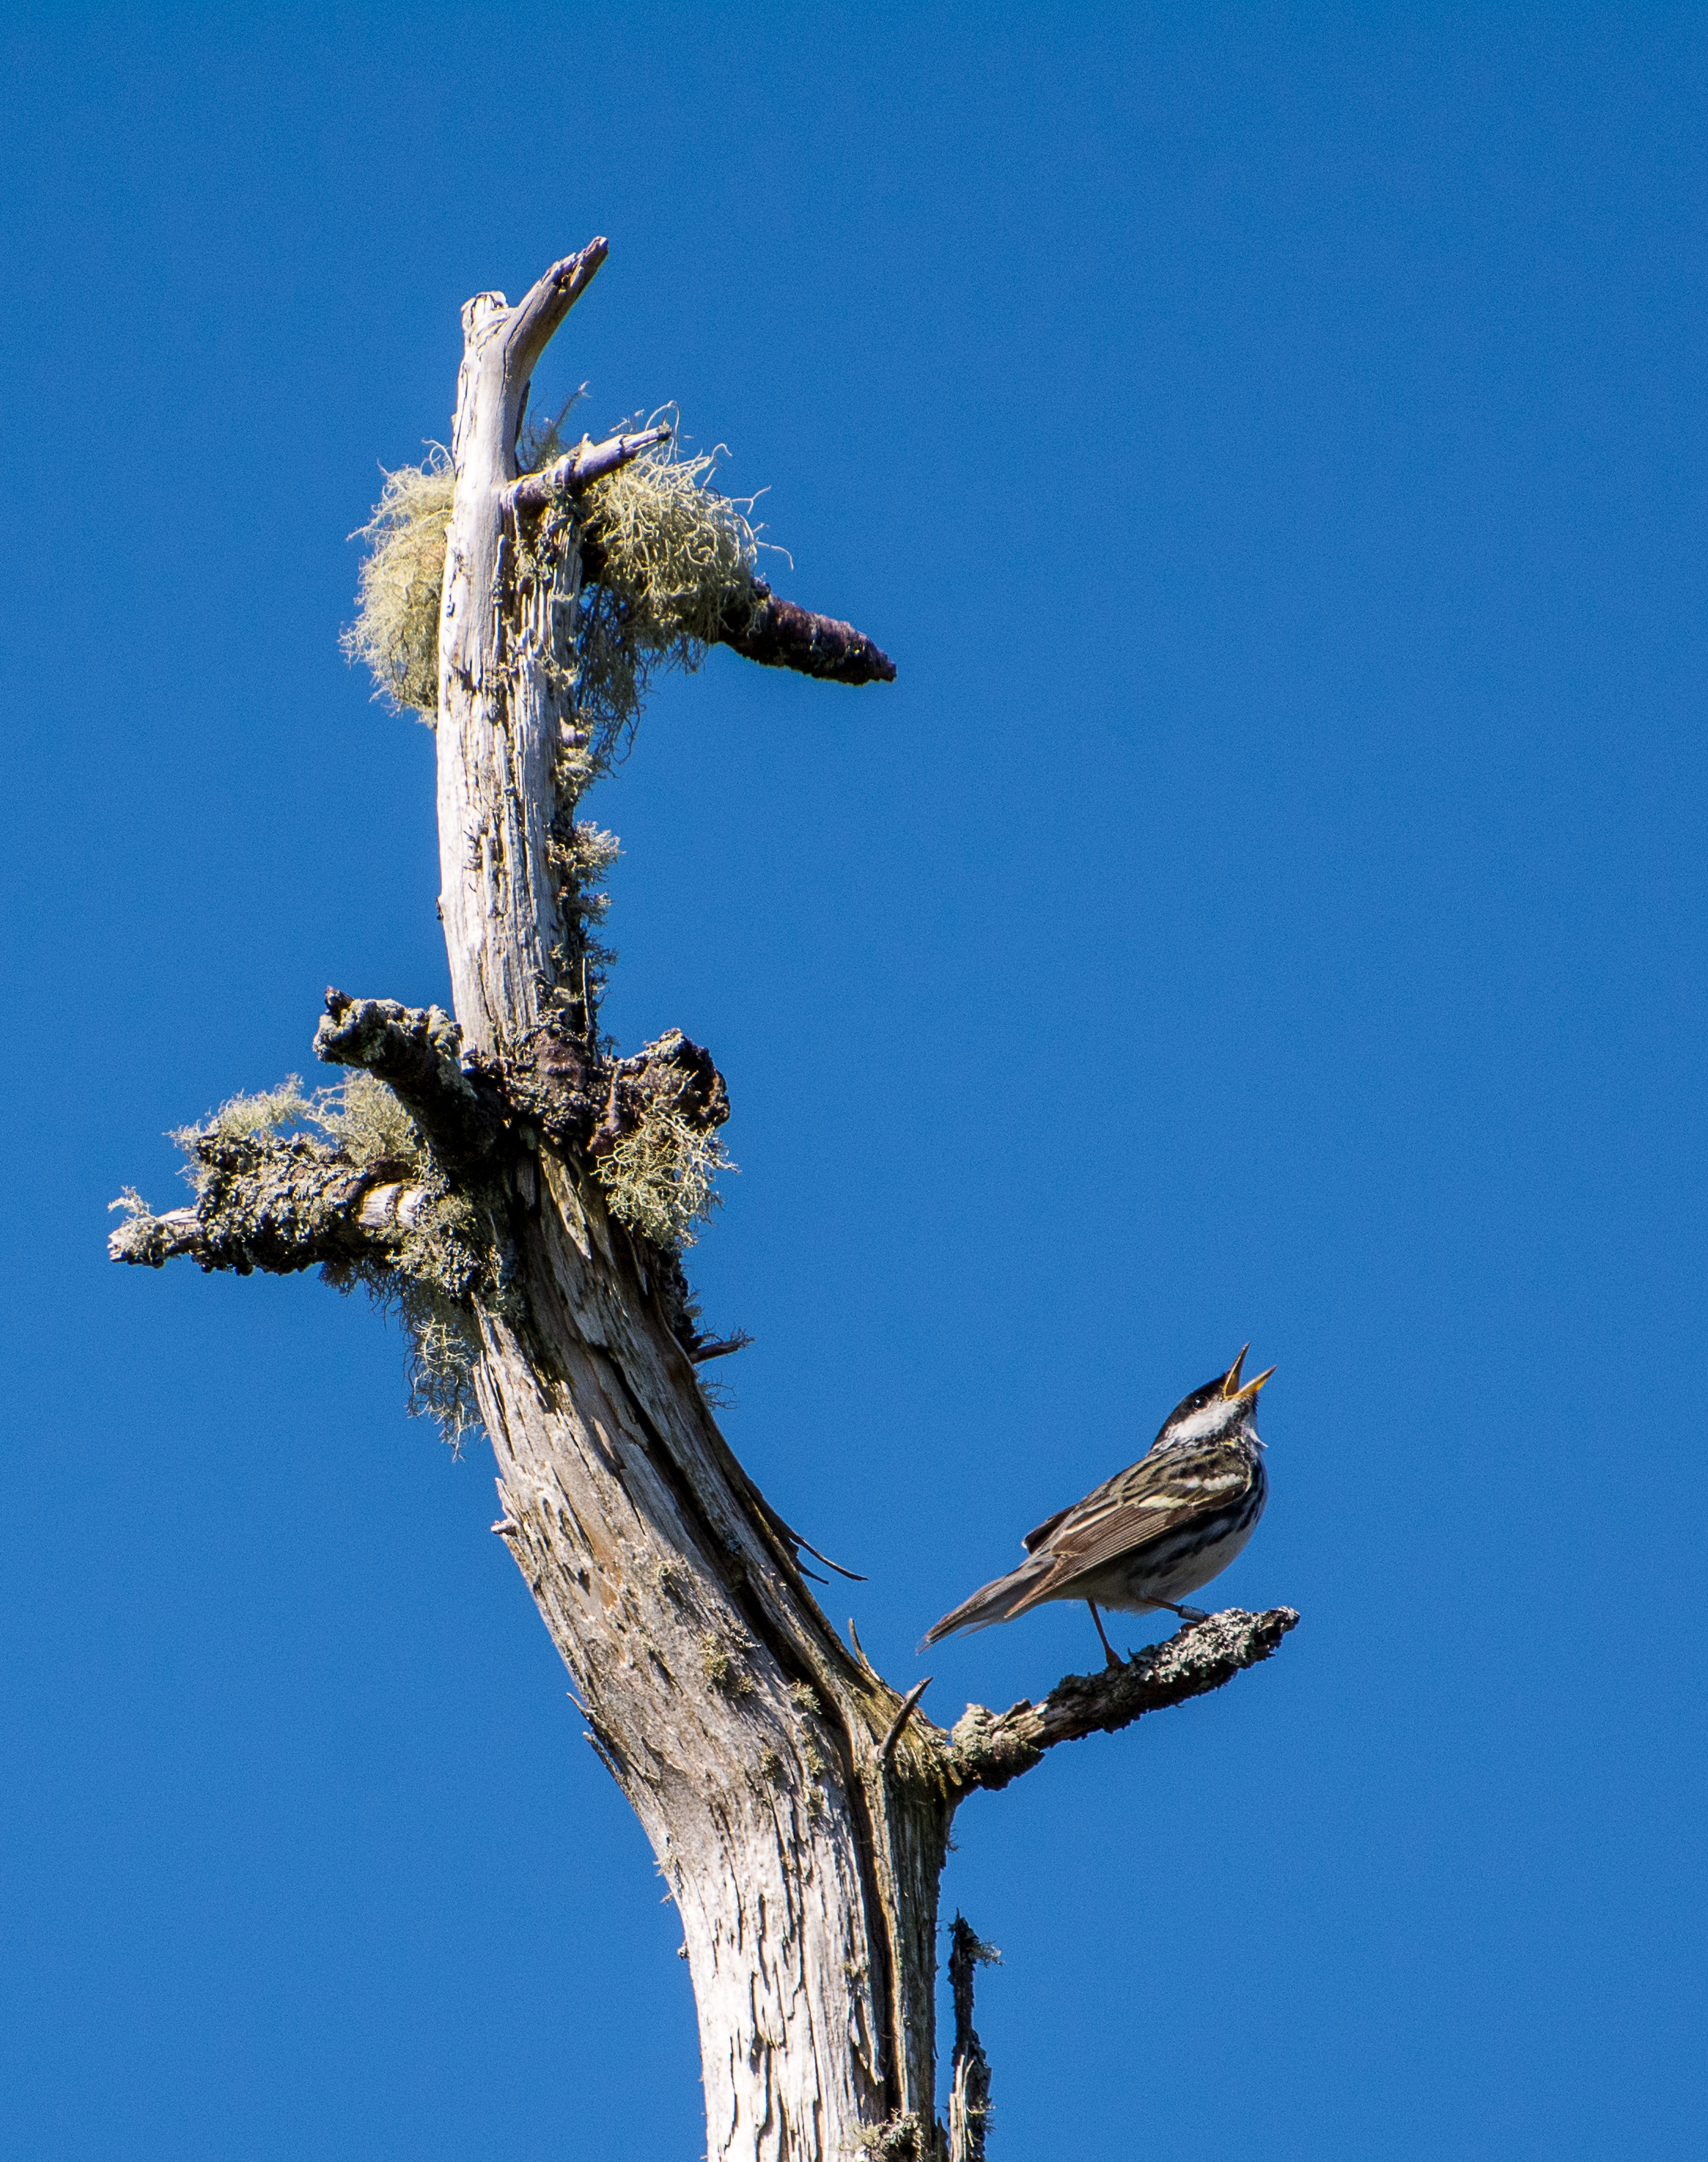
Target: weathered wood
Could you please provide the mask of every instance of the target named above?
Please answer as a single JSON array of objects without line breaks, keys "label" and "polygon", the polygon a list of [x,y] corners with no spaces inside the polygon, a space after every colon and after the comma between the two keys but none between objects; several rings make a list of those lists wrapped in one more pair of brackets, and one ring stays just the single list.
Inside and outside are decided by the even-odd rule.
[{"label": "weathered wood", "polygon": [[584,489],[595,480],[621,467],[647,450],[671,438],[671,426],[661,424],[640,431],[613,437],[595,445],[588,440],[539,471],[518,478],[504,494],[505,508],[510,512],[536,513],[551,504],[560,496]]},{"label": "weathered wood", "polygon": [[1117,1731],[1145,1715],[1221,1688],[1239,1672],[1271,1656],[1300,1618],[1296,1610],[1280,1608],[1255,1614],[1230,1608],[1186,1627],[1163,1643],[1141,1652],[1127,1661],[1092,1674],[1067,1676],[1037,1705],[1024,1700],[999,1716],[978,1705],[969,1706],[950,1736],[946,1773],[958,1794],[979,1789],[998,1789],[1037,1764],[1048,1748],[1095,1733]]},{"label": "weathered wood", "polygon": [[570,546],[533,622],[510,621],[502,603],[501,554],[506,525],[504,492],[518,478],[516,445],[533,368],[550,337],[606,257],[603,238],[554,265],[513,309],[498,292],[477,295],[463,308],[464,346],[452,447],[457,480],[441,595],[437,760],[441,910],[457,1013],[467,1048],[497,1056],[543,1021],[552,948],[561,931],[547,856],[555,748],[570,718],[567,690],[547,663],[556,607],[572,608],[580,577],[578,552]]},{"label": "weathered wood", "polygon": [[[719,1436],[687,1355],[664,1323],[646,1251],[609,1218],[583,1161],[546,1136],[535,1207],[517,1209],[517,1287],[525,1321],[483,1313],[477,1394],[500,1467],[505,1536],[587,1707],[594,1742],[645,1825],[680,1908],[698,2009],[712,2154],[833,2158],[860,2132],[897,2118],[933,2118],[931,2004],[936,1883],[946,1843],[949,1799],[932,1762],[924,1785],[879,1752],[898,1706],[897,1695],[844,1648],[812,1600],[788,1541]],[[572,723],[543,626],[511,619],[503,570],[514,443],[538,333],[603,258],[601,242],[551,270],[514,311],[494,294],[469,302],[453,448],[457,477],[443,591],[438,743],[443,919],[463,1043],[492,1069],[516,1060],[545,1023],[557,933],[543,844],[552,812],[551,747]],[[551,598],[573,603],[577,561]],[[608,1121],[622,1103],[614,1078]]]}]

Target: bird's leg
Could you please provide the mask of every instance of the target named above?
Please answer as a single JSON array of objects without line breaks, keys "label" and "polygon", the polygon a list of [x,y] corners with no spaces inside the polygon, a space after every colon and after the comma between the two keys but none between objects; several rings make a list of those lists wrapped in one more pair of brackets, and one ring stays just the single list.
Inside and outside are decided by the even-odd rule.
[{"label": "bird's leg", "polygon": [[1156,1600],[1152,1604],[1172,1612],[1183,1620],[1190,1623],[1202,1622],[1210,1618],[1209,1615],[1204,1610],[1162,1600]]},{"label": "bird's leg", "polygon": [[1103,1645],[1109,1667],[1116,1669],[1122,1668],[1125,1663],[1113,1649],[1105,1631],[1096,1603],[1088,1601],[1087,1604]]}]

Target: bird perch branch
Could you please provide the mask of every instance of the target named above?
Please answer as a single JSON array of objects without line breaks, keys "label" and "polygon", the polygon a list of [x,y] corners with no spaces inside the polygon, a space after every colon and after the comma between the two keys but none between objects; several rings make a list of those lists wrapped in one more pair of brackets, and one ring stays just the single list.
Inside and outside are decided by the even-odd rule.
[{"label": "bird perch branch", "polygon": [[1270,1657],[1300,1618],[1296,1610],[1282,1607],[1256,1614],[1232,1608],[1185,1628],[1162,1644],[1138,1653],[1119,1668],[1064,1678],[1038,1705],[1025,1700],[999,1716],[980,1705],[970,1705],[950,1734],[948,1772],[950,1781],[963,1794],[979,1789],[999,1789],[1041,1762],[1047,1748],[1094,1733],[1118,1731],[1145,1714],[1221,1688],[1241,1670]]}]

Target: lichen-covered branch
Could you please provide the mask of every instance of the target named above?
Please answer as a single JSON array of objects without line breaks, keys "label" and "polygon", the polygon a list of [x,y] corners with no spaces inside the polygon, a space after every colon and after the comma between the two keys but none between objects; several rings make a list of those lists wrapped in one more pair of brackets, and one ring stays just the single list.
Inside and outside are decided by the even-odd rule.
[{"label": "lichen-covered branch", "polygon": [[329,987],[326,1015],[317,1026],[313,1046],[316,1056],[325,1063],[365,1070],[393,1089],[448,1172],[472,1169],[490,1155],[502,1132],[506,1108],[495,1089],[477,1071],[472,1074],[460,1063],[461,1033],[456,1023],[437,1006],[411,1010],[389,1000],[355,999]]},{"label": "lichen-covered branch", "polygon": [[1300,1617],[1296,1610],[1282,1607],[1257,1614],[1231,1608],[1183,1628],[1162,1644],[1138,1653],[1120,1668],[1066,1677],[1037,1705],[1025,1700],[999,1716],[980,1705],[970,1705],[949,1735],[946,1775],[958,1793],[1000,1789],[1039,1762],[1048,1748],[1098,1732],[1115,1732],[1147,1713],[1218,1689],[1241,1671],[1270,1657]]},{"label": "lichen-covered branch", "polygon": [[354,1164],[342,1149],[300,1134],[282,1138],[260,1135],[215,1139],[204,1145],[198,1198],[193,1206],[154,1214],[134,1194],[126,1196],[127,1220],[108,1237],[108,1253],[113,1261],[159,1267],[173,1258],[191,1257],[206,1270],[290,1274],[314,1266],[390,1261],[421,1222],[433,1198],[431,1185],[401,1163]]},{"label": "lichen-covered branch", "polygon": [[621,434],[594,445],[588,439],[537,471],[523,475],[505,491],[504,501],[512,514],[538,513],[552,504],[560,496],[576,493],[620,468],[645,452],[669,440],[673,430],[662,423],[643,431]]},{"label": "lichen-covered branch", "polygon": [[[715,1175],[730,1166],[716,1138],[730,1110],[725,1084],[709,1053],[675,1029],[628,1059],[590,1061],[582,1041],[549,1024],[527,1032],[510,1058],[483,1059],[462,1052],[459,1028],[439,1007],[416,1009],[329,990],[313,1047],[321,1059],[351,1070],[343,1091],[304,1098],[294,1080],[268,1096],[235,1098],[209,1125],[178,1136],[191,1158],[197,1204],[156,1214],[133,1193],[120,1202],[128,1218],[108,1240],[113,1260],[156,1266],[184,1256],[205,1267],[288,1273],[321,1264],[342,1280],[350,1270],[398,1272],[430,1297],[462,1308],[474,1291],[509,1295],[510,1204],[537,1204],[539,1149],[555,1145],[588,1166],[614,1220],[638,1241],[637,1261],[676,1340],[692,1362],[727,1355],[751,1340],[705,1334],[680,1256],[716,1204]],[[280,1134],[293,1123],[314,1131]]]}]

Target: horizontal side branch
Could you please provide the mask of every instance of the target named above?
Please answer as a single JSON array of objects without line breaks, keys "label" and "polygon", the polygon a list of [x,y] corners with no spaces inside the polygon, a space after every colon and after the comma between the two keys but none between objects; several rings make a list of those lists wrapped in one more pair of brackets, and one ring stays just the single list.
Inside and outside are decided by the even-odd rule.
[{"label": "horizontal side branch", "polygon": [[[731,603],[713,640],[760,665],[786,668],[817,678],[859,685],[896,680],[896,666],[875,642],[849,623],[811,611],[776,596],[765,580],[755,578],[739,599]],[[595,534],[583,533],[581,543],[582,576],[588,583],[605,582],[606,556]]]},{"label": "horizontal side branch", "polygon": [[1296,1610],[1282,1607],[1256,1614],[1232,1608],[1185,1627],[1162,1644],[1138,1653],[1120,1668],[1064,1678],[1038,1705],[1024,1700],[999,1716],[980,1705],[970,1705],[949,1736],[948,1777],[961,1794],[978,1789],[999,1789],[1041,1762],[1047,1748],[1098,1732],[1115,1732],[1147,1713],[1221,1688],[1241,1670],[1270,1657],[1301,1618]]},{"label": "horizontal side branch", "polygon": [[206,1184],[195,1205],[155,1215],[133,1196],[126,1200],[131,1215],[107,1240],[111,1260],[158,1268],[174,1258],[193,1258],[203,1269],[289,1274],[320,1264],[388,1260],[420,1221],[433,1199],[430,1188],[400,1166],[382,1162],[355,1167],[340,1151],[300,1136],[284,1140],[255,1136],[210,1147]]},{"label": "horizontal side branch", "polygon": [[537,472],[523,476],[504,490],[504,504],[514,513],[537,512],[549,506],[559,495],[579,492],[671,436],[670,426],[658,425],[644,431],[611,437],[596,445],[585,437],[579,446]]},{"label": "horizontal side branch", "polygon": [[870,639],[848,623],[811,612],[773,594],[764,581],[755,580],[753,588],[757,605],[739,619],[729,617],[720,629],[719,641],[759,665],[785,667],[813,677],[857,685],[896,679],[896,664]]}]

